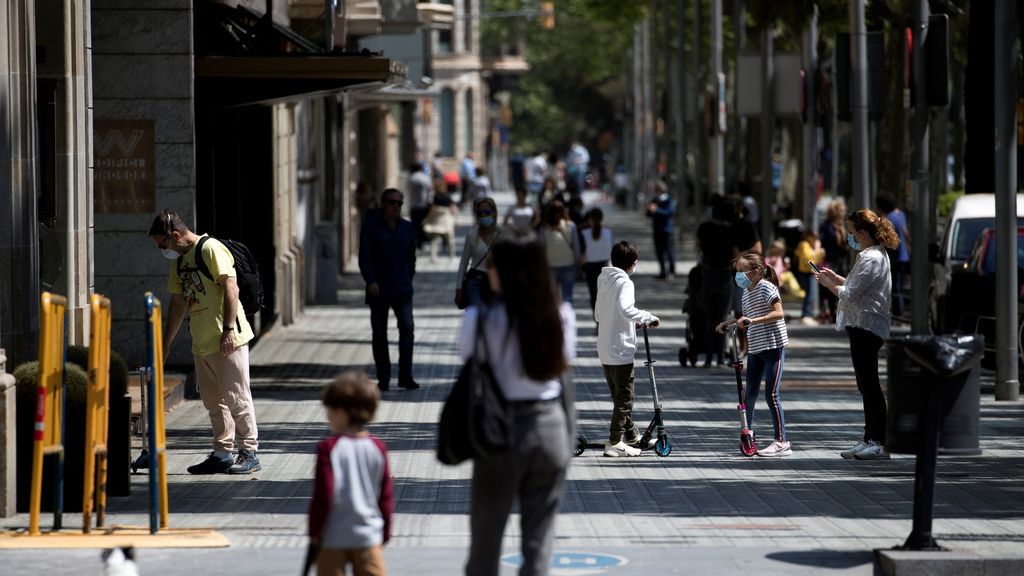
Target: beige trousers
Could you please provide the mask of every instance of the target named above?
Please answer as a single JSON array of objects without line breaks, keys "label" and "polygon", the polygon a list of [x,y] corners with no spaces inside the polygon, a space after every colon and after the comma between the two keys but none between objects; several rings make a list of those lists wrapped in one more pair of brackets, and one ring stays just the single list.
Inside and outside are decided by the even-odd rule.
[{"label": "beige trousers", "polygon": [[381,545],[368,548],[358,549],[321,549],[317,558],[317,576],[345,576],[347,572],[346,567],[351,564],[354,576],[386,576],[387,572],[385,567]]},{"label": "beige trousers", "polygon": [[213,449],[217,451],[232,452],[236,449],[235,442],[237,437],[238,448],[255,452],[258,447],[258,436],[255,413],[250,387],[249,364],[249,347],[247,345],[238,348],[226,358],[220,352],[204,356],[194,355],[197,385],[203,404],[209,415],[214,434]]}]

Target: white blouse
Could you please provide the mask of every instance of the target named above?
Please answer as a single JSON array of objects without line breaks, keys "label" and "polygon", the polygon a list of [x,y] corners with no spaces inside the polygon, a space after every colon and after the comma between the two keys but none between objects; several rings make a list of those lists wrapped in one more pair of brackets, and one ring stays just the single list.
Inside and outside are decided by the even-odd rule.
[{"label": "white blouse", "polygon": [[[502,304],[490,308],[484,326],[489,361],[496,379],[507,399],[514,401],[550,400],[560,397],[562,387],[558,378],[542,382],[530,379],[524,372],[521,357],[518,334],[514,329],[510,330],[506,309]],[[463,362],[469,359],[474,352],[477,342],[477,320],[479,308],[471,305],[465,312],[459,338],[459,355]],[[562,320],[563,336],[563,352],[569,363],[576,358],[576,326],[575,313],[569,304],[563,303],[559,309]]]},{"label": "white blouse", "polygon": [[839,300],[836,329],[842,331],[847,325],[867,330],[883,339],[889,337],[891,320],[890,314],[892,289],[889,256],[881,245],[875,245],[865,249],[858,254],[854,266],[846,277],[845,284],[838,289]]},{"label": "white blouse", "polygon": [[586,263],[600,263],[609,262],[612,248],[614,243],[612,230],[606,227],[602,227],[598,240],[593,239],[593,231],[589,229],[583,231],[584,247],[584,259]]}]

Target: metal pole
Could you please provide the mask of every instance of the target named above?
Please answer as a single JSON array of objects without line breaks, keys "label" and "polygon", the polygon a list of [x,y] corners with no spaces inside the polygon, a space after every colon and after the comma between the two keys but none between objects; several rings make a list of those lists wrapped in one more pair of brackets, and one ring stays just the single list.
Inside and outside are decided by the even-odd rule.
[{"label": "metal pole", "polygon": [[805,72],[805,109],[803,143],[804,150],[803,167],[803,182],[804,186],[803,203],[803,220],[810,229],[817,229],[815,214],[817,183],[817,147],[816,106],[817,32],[818,9],[814,4],[808,19],[804,37],[803,54],[803,65]]},{"label": "metal pole", "polygon": [[720,103],[724,97],[724,83],[722,79],[722,9],[721,0],[711,0],[711,21],[710,38],[711,44],[709,65],[711,72],[709,80],[714,100],[711,104],[711,124],[708,165],[709,173],[709,188],[712,194],[725,194],[723,177],[724,157],[724,134],[719,121],[719,109]]},{"label": "metal pole", "polygon": [[926,91],[927,81],[925,42],[928,32],[929,7],[927,0],[914,0],[912,12],[913,27],[912,40],[912,79],[914,95],[910,131],[912,151],[910,161],[910,181],[914,201],[913,224],[911,228],[911,245],[914,249],[911,254],[911,279],[912,283],[911,312],[912,334],[924,334],[928,333],[928,292],[930,273],[930,266],[926,249],[929,241],[929,220],[932,211],[930,195],[928,190],[929,166],[928,150],[929,146],[929,110]]},{"label": "metal pole", "polygon": [[870,200],[868,129],[869,125],[868,112],[867,40],[865,18],[865,0],[851,0],[850,5],[851,46],[850,51],[851,64],[850,75],[852,130],[852,176],[853,188],[851,195],[853,209],[870,208]]},{"label": "metal pole", "polygon": [[766,26],[762,33],[762,99],[761,122],[761,192],[759,201],[762,247],[766,248],[772,241],[774,220],[771,214],[774,201],[774,192],[772,184],[772,166],[774,138],[774,74],[773,51],[773,35],[772,26]]},{"label": "metal pole", "polygon": [[1016,46],[1016,0],[998,0],[995,7],[994,102],[995,106],[996,220],[996,367],[995,399],[1017,401],[1019,394],[1017,343],[1018,303],[1016,294],[1017,280],[1017,203],[1016,126],[1015,119],[1017,94],[1016,85],[1018,72]]},{"label": "metal pole", "polygon": [[654,105],[653,82],[651,48],[652,44],[651,39],[652,15],[650,19],[645,19],[641,26],[642,60],[643,79],[642,88],[644,93],[643,122],[642,190],[645,202],[649,195],[654,176],[655,162]]},{"label": "metal pole", "polygon": [[[745,149],[746,117],[737,113],[738,107],[738,94],[734,85],[732,102],[733,108],[733,132],[732,136],[733,148],[731,156],[731,165],[732,181],[737,185],[742,181],[746,182],[745,157]],[[733,0],[733,18],[735,41],[735,57],[734,62],[738,62],[739,57],[745,46],[745,0]],[[734,74],[734,82],[738,80],[738,74]]]},{"label": "metal pole", "polygon": [[692,143],[693,155],[694,209],[696,217],[696,222],[700,222],[703,217],[704,191],[702,173],[703,175],[703,127],[704,117],[703,106],[704,102],[702,84],[698,74],[700,67],[701,27],[701,0],[692,0],[694,14],[692,30],[692,39],[691,54],[693,59],[691,67],[693,78],[690,88],[696,100],[695,105],[691,111],[695,116],[692,124],[693,136]]},{"label": "metal pole", "polygon": [[686,164],[686,142],[684,101],[685,55],[684,39],[685,23],[685,0],[676,0],[676,62],[672,69],[673,85],[674,89],[672,105],[675,134],[675,161],[678,178],[678,206],[677,217],[682,228],[687,211],[688,201],[688,172]]},{"label": "metal pole", "polygon": [[335,0],[325,0],[324,27],[324,52],[329,53],[333,51],[334,47],[334,35],[335,27],[336,7]]}]

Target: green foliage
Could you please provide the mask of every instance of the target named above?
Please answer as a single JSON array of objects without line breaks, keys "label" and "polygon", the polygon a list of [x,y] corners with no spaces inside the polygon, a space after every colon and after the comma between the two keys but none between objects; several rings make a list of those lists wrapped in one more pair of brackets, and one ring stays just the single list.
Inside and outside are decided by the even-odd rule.
[{"label": "green foliage", "polygon": [[939,195],[937,203],[937,212],[939,217],[944,219],[948,216],[958,198],[964,195],[964,190],[952,190],[950,191]]},{"label": "green foliage", "polygon": [[[122,396],[127,392],[127,381],[128,369],[127,364],[123,357],[117,352],[112,350],[111,352],[109,372],[110,398],[116,398]],[[66,348],[66,361],[76,365],[88,373],[88,354],[89,348],[83,346],[73,345]]]},{"label": "green foliage", "polygon": [[[37,392],[39,367],[39,361],[32,361],[21,364],[12,372],[16,382],[16,389],[17,405],[34,405]],[[65,402],[68,409],[79,406],[84,406],[85,402],[88,379],[85,370],[68,361],[64,367],[66,390]]]}]

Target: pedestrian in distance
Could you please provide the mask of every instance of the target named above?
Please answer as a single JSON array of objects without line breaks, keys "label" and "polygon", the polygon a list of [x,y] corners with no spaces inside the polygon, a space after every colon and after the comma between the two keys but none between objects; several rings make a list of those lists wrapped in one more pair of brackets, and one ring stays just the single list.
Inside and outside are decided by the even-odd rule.
[{"label": "pedestrian in distance", "polygon": [[524,186],[517,186],[515,189],[516,200],[514,205],[510,207],[505,216],[503,223],[505,227],[508,227],[522,233],[528,232],[536,228],[540,222],[539,213],[528,201],[528,193]]},{"label": "pedestrian in distance", "polygon": [[474,191],[474,185],[477,175],[477,168],[474,159],[474,154],[472,150],[468,150],[461,162],[458,175],[461,182],[461,194],[459,200],[460,209],[468,201],[472,199],[472,195]]},{"label": "pedestrian in distance", "polygon": [[595,206],[587,214],[586,221],[588,226],[582,235],[583,241],[583,270],[589,291],[592,314],[595,310],[597,295],[597,281],[603,269],[608,266],[611,256],[611,252],[614,241],[612,230],[603,225],[603,211]]},{"label": "pedestrian in distance", "polygon": [[892,311],[894,316],[900,317],[904,316],[904,301],[903,278],[910,272],[910,263],[911,249],[909,241],[909,232],[906,214],[893,204],[892,200],[885,196],[879,196],[876,200],[876,204],[887,219],[891,222],[899,240],[899,245],[896,249],[888,251],[890,259],[892,279],[892,300],[893,306]]},{"label": "pedestrian in distance", "polygon": [[562,301],[572,304],[573,292],[580,261],[580,248],[576,225],[569,219],[567,210],[563,202],[555,200],[551,202],[547,207],[545,214],[544,225],[541,230],[542,239],[546,249],[547,260],[556,283],[560,290]]},{"label": "pedestrian in distance", "polygon": [[[167,288],[171,295],[163,333],[165,359],[187,312],[196,372],[197,387],[213,428],[213,450],[205,460],[188,468],[189,474],[247,474],[261,470],[258,453],[258,432],[249,374],[249,343],[254,335],[238,297],[239,292],[233,256],[226,246],[218,240],[192,232],[176,212],[167,210],[153,219],[148,235],[166,258],[172,260]],[[203,274],[198,264],[201,258],[209,275]],[[203,237],[201,252],[198,248]]]},{"label": "pedestrian in distance", "polygon": [[613,246],[610,254],[611,266],[603,268],[597,282],[597,297],[594,312],[598,327],[597,348],[613,403],[608,441],[605,446],[604,457],[638,456],[643,448],[648,448],[654,445],[639,447],[635,444],[641,439],[640,432],[631,417],[635,394],[634,381],[634,358],[636,350],[636,326],[645,324],[653,328],[660,324],[660,320],[650,312],[635,307],[634,285],[629,276],[635,271],[638,260],[638,253],[635,245],[626,241],[620,241]]},{"label": "pedestrian in distance", "polygon": [[774,432],[773,441],[763,449],[758,449],[757,454],[764,457],[789,456],[792,450],[785,431],[784,412],[781,402],[781,386],[788,335],[779,287],[779,279],[774,269],[757,254],[748,253],[737,257],[733,262],[735,282],[742,294],[742,314],[738,320],[719,323],[715,330],[723,334],[730,325],[737,324],[746,331],[748,344],[747,369],[747,383],[744,400],[748,425],[753,431],[754,411],[763,379],[765,384],[765,399],[770,411]]},{"label": "pedestrian in distance", "polygon": [[[522,575],[547,575],[553,550],[554,523],[564,491],[565,476],[574,440],[571,386],[565,378],[575,356],[576,336],[575,315],[568,303],[559,303],[546,258],[545,247],[532,233],[504,235],[493,247],[487,269],[490,285],[496,296],[494,306],[470,307],[466,310],[459,338],[459,355],[464,362],[474,354],[482,335],[486,357],[514,418],[514,441],[509,451],[474,459],[470,511],[471,544],[465,573],[470,576],[498,576],[502,537],[514,500],[518,500],[520,516]],[[481,314],[483,335],[476,333]]]},{"label": "pedestrian in distance", "polygon": [[[837,199],[830,202],[826,210],[826,219],[819,226],[818,235],[825,253],[825,266],[839,276],[845,276],[848,270],[849,253],[847,249],[847,232],[845,228],[846,204],[842,199]],[[824,322],[836,322],[838,299],[831,290],[822,290],[818,301],[822,304],[821,309],[820,320]]]},{"label": "pedestrian in distance", "polygon": [[486,271],[487,258],[499,234],[496,204],[492,198],[485,197],[474,200],[473,209],[476,225],[467,234],[456,278],[455,304],[460,308],[479,305],[490,300],[491,294]]},{"label": "pedestrian in distance", "polygon": [[669,195],[666,184],[660,180],[655,183],[656,197],[647,205],[647,214],[651,221],[656,254],[659,266],[659,272],[658,279],[670,281],[675,280],[674,227],[674,222],[676,210],[676,200]]},{"label": "pedestrian in distance", "polygon": [[380,390],[389,390],[391,367],[387,334],[389,312],[393,310],[397,319],[399,334],[399,388],[414,390],[419,388],[412,375],[414,335],[413,304],[416,246],[412,224],[400,216],[404,198],[398,189],[388,188],[381,194],[381,212],[367,220],[361,229],[359,252],[359,268],[366,285],[366,301],[371,313],[372,348]]},{"label": "pedestrian in distance", "polygon": [[870,210],[862,209],[849,215],[846,220],[847,244],[854,250],[859,252],[854,265],[846,278],[827,268],[814,275],[817,281],[838,298],[836,330],[846,330],[850,341],[850,351],[858,388],[862,396],[865,424],[863,439],[850,449],[840,453],[844,459],[886,459],[890,457],[885,448],[887,408],[885,397],[881,389],[878,371],[878,353],[890,332],[891,314],[891,274],[889,258],[886,249],[892,250],[898,247],[899,239],[891,223]]},{"label": "pedestrian in distance", "polygon": [[704,327],[705,333],[705,358],[704,367],[710,367],[713,357],[719,366],[724,366],[723,359],[724,338],[714,328],[726,318],[732,298],[734,279],[731,262],[739,253],[731,226],[737,215],[734,206],[723,197],[717,195],[712,204],[711,219],[698,227],[697,237],[702,256],[700,263],[702,278],[700,299],[706,312],[707,321]]},{"label": "pedestrian in distance", "polygon": [[492,188],[490,180],[483,168],[476,168],[476,175],[473,181],[472,192],[472,200],[488,197],[492,195]]},{"label": "pedestrian in distance", "polygon": [[415,231],[417,249],[422,248],[426,241],[426,237],[423,228],[423,222],[429,210],[433,195],[431,178],[426,174],[424,166],[419,162],[413,162],[409,168],[409,180],[408,184],[409,190],[410,218]]},{"label": "pedestrian in distance", "polygon": [[812,297],[811,284],[813,280],[811,263],[821,268],[824,262],[825,254],[817,235],[813,229],[809,228],[804,231],[801,241],[795,247],[795,256],[797,260],[795,274],[799,283],[805,294],[803,299],[801,311],[801,323],[813,325],[817,324],[812,315]]},{"label": "pedestrian in distance", "polygon": [[432,201],[423,223],[423,229],[425,237],[430,243],[430,256],[431,262],[436,261],[438,250],[438,243],[442,241],[448,252],[449,260],[454,260],[455,242],[455,232],[458,208],[448,194],[443,190],[434,192]]},{"label": "pedestrian in distance", "polygon": [[386,572],[382,548],[390,539],[394,495],[385,442],[365,431],[365,425],[372,420],[380,399],[379,391],[363,372],[349,371],[340,375],[325,387],[321,397],[332,434],[317,444],[313,492],[309,510],[309,530],[310,546],[315,552],[318,575],[344,576],[350,564],[356,576],[384,576]]}]

